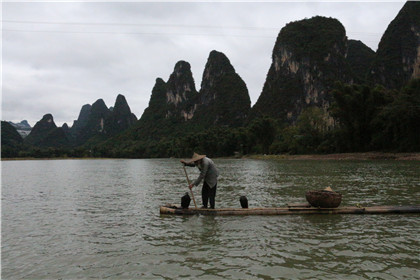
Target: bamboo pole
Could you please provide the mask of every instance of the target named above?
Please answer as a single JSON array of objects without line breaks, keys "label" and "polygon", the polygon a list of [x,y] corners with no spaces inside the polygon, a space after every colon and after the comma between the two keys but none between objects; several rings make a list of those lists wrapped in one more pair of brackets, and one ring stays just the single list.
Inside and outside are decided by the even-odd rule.
[{"label": "bamboo pole", "polygon": [[[187,180],[189,187],[191,184],[191,183],[189,179],[188,175],[185,168],[185,165],[183,165],[183,167]],[[197,208],[197,206],[194,196],[192,189],[190,189],[190,190],[193,200],[196,210]]]},{"label": "bamboo pole", "polygon": [[334,208],[317,208],[313,207],[309,208],[291,208],[287,207],[269,208],[249,208],[245,209],[241,208],[229,208],[207,209],[183,209],[172,206],[171,207],[165,206],[161,206],[160,211],[161,214],[167,214],[190,215],[198,214],[207,215],[288,215],[311,214],[379,214],[392,213],[397,214],[416,213],[420,213],[420,205],[409,205],[407,206],[378,206],[364,207],[362,208],[354,206],[350,206]]}]

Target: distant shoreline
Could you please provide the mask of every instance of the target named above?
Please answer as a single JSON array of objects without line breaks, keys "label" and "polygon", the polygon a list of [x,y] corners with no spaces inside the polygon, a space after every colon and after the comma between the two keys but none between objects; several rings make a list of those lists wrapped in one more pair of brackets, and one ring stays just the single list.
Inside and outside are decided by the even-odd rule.
[{"label": "distant shoreline", "polygon": [[320,154],[298,155],[253,155],[245,156],[242,158],[259,159],[274,159],[297,160],[420,160],[420,153],[397,153],[375,152],[366,152],[364,153],[347,153],[325,154]]},{"label": "distant shoreline", "polygon": [[[222,158],[257,159],[266,159],[289,160],[395,160],[399,161],[408,160],[420,161],[420,153],[397,153],[375,152],[368,152],[364,153],[347,153],[325,154],[317,154],[295,155],[289,155],[285,154],[279,155],[245,155],[241,157],[219,157]],[[130,159],[128,158],[82,158],[60,157],[55,158],[2,158],[1,161],[28,160],[78,160],[115,159]]]},{"label": "distant shoreline", "polygon": [[86,160],[109,159],[122,159],[120,158],[97,158],[91,157],[93,158],[85,157],[79,157],[81,158],[73,157],[58,157],[44,158],[26,157],[18,157],[16,158],[1,158],[1,161],[22,161],[26,160],[30,161],[35,160]]}]

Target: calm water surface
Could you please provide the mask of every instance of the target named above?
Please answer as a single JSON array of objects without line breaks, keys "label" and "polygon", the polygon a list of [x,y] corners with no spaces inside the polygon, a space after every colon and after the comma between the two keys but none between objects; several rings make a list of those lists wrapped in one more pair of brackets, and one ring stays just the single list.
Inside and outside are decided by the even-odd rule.
[{"label": "calm water surface", "polygon": [[[158,159],[154,160],[65,160],[43,161],[1,161],[2,177],[2,250],[1,255],[2,279],[73,279],[77,278],[122,279],[338,279],[420,279],[420,214],[354,215],[242,216],[219,217],[197,216],[188,217],[159,215],[159,206],[166,203],[180,203],[180,198],[188,189],[182,167],[177,159]],[[214,159],[221,172],[215,207],[239,207],[239,196],[246,194],[251,207],[271,207],[294,203],[305,202],[304,194],[306,190],[330,187],[343,194],[343,205],[401,205],[420,204],[420,163],[416,161],[307,161]],[[197,170],[188,167],[191,180],[198,175]],[[200,203],[200,190],[195,189],[195,198]]]}]

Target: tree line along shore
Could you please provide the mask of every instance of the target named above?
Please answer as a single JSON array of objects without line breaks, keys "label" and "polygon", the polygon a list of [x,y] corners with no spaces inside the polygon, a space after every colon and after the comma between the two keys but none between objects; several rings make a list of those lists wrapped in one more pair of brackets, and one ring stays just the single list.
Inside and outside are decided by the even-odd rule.
[{"label": "tree line along shore", "polygon": [[[249,155],[241,156],[243,155],[238,155],[231,157],[220,157],[226,159],[235,159],[272,160],[392,160],[403,161],[407,160],[414,161],[420,161],[420,153],[397,153],[375,152],[365,152],[363,153],[345,153],[323,154],[313,154],[291,155],[288,154],[276,155],[259,154]],[[75,158],[71,157],[43,158],[27,157],[22,158],[18,157],[16,158],[2,158],[1,161],[28,160],[96,160],[100,159],[102,160],[117,159],[115,158],[108,158],[86,157]]]}]

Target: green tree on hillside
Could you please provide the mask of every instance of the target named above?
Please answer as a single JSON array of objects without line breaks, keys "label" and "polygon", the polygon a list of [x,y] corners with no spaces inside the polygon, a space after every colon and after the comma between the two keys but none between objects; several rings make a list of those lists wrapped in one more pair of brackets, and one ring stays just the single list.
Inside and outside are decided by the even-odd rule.
[{"label": "green tree on hillside", "polygon": [[372,138],[375,128],[372,123],[383,106],[389,103],[389,95],[385,89],[381,87],[377,87],[373,89],[367,86],[361,85],[345,85],[338,82],[335,89],[332,93],[334,100],[330,110],[332,115],[338,123],[338,136],[340,139],[339,143],[340,147],[338,147],[340,151],[352,152],[357,151],[369,151]]},{"label": "green tree on hillside", "polygon": [[374,121],[374,123],[376,130],[374,137],[375,148],[380,149],[403,151],[409,152],[416,151],[420,151],[420,79],[412,80],[412,81],[399,92],[395,92],[392,97],[392,102],[383,108]]},{"label": "green tree on hillside", "polygon": [[256,119],[251,122],[248,128],[251,137],[251,141],[255,143],[254,152],[259,153],[270,154],[270,147],[274,140],[277,132],[277,125],[275,120],[269,117],[265,116]]}]

